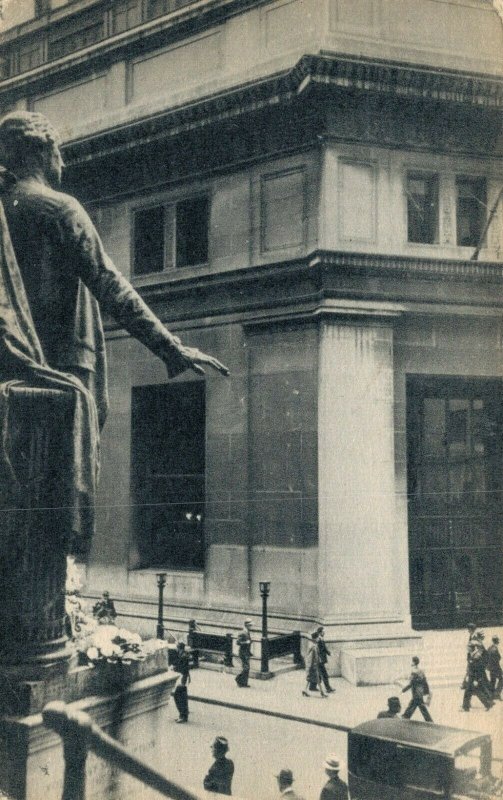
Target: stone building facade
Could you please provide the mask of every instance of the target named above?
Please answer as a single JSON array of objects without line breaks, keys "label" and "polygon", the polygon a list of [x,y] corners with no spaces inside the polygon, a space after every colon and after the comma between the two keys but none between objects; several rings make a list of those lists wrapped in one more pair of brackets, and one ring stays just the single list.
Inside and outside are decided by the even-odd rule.
[{"label": "stone building facade", "polygon": [[104,432],[98,525],[85,577],[90,596],[109,588],[126,623],[153,633],[157,592],[155,573],[165,571],[168,627],[181,628],[191,616],[212,627],[234,628],[245,614],[260,612],[259,580],[270,580],[271,628],[305,630],[323,621],[336,648],[415,643],[419,630],[463,627],[469,618],[495,626],[503,621],[503,357],[503,215],[502,186],[503,24],[493,4],[482,0],[50,0],[6,5],[1,45],[0,107],[37,109],[50,117],[63,133],[67,188],[91,211],[109,254],[171,329],[230,366],[230,378],[184,375],[168,383],[162,364],[110,322],[108,344],[111,413]]}]

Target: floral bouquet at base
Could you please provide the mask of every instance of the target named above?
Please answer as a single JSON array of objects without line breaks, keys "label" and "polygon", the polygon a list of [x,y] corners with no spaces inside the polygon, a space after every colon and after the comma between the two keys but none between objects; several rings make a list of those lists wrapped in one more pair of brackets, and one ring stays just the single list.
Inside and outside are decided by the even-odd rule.
[{"label": "floral bouquet at base", "polygon": [[99,625],[90,635],[77,640],[76,644],[79,654],[79,660],[81,664],[87,664],[95,666],[102,662],[113,664],[129,664],[135,661],[141,661],[147,656],[147,650],[139,635],[122,628],[112,625]]}]

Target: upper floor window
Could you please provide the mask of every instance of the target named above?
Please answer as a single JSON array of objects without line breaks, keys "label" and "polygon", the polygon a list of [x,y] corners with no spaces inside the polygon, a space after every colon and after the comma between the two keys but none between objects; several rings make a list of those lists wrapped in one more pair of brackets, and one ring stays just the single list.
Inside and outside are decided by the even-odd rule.
[{"label": "upper floor window", "polygon": [[487,200],[486,180],[482,178],[458,177],[456,181],[456,190],[457,194],[456,203],[457,235],[457,244],[461,246],[470,246],[475,247],[479,244],[486,220]]},{"label": "upper floor window", "polygon": [[142,11],[142,7],[141,0],[123,0],[113,7],[113,32],[117,34],[125,31],[141,23]]},{"label": "upper floor window", "polygon": [[210,205],[208,195],[186,198],[175,203],[139,209],[134,212],[134,236],[133,271],[135,275],[145,275],[163,271],[170,268],[195,266],[208,262],[209,217]]},{"label": "upper floor window", "polygon": [[60,58],[75,51],[89,46],[103,39],[105,31],[104,24],[104,16],[102,10],[98,8],[77,16],[70,17],[64,20],[57,26],[50,30],[48,42],[48,59]]},{"label": "upper floor window", "polygon": [[434,174],[416,173],[409,173],[407,177],[407,220],[408,242],[430,244],[438,242],[439,213],[438,192],[438,176]]},{"label": "upper floor window", "polygon": [[29,40],[21,44],[19,50],[19,71],[22,72],[30,70],[40,65],[43,61],[41,43],[39,40]]}]

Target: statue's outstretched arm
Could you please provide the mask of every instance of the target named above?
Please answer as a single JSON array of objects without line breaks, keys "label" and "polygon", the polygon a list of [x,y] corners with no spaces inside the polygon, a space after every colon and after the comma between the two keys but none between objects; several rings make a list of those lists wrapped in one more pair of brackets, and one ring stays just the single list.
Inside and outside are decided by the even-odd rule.
[{"label": "statue's outstretched arm", "polygon": [[70,262],[81,279],[97,299],[102,309],[109,314],[133,336],[165,362],[170,378],[189,368],[204,375],[205,367],[209,367],[225,375],[229,373],[228,369],[217,359],[194,348],[183,345],[179,338],[170,333],[127,280],[119,271],[105,252],[99,235],[89,217],[82,207],[77,204],[66,215],[64,225],[64,234],[68,239],[68,243],[71,254]]}]

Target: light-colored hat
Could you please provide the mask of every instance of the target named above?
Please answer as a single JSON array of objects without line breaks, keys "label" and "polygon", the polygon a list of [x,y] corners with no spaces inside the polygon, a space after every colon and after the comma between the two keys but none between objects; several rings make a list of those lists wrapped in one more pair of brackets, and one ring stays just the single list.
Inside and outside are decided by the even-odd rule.
[{"label": "light-colored hat", "polygon": [[339,772],[341,770],[343,762],[339,758],[336,754],[332,754],[326,757],[324,766],[327,771]]},{"label": "light-colored hat", "polygon": [[244,625],[252,625],[253,623],[252,619],[250,618],[246,618],[244,621]]}]

